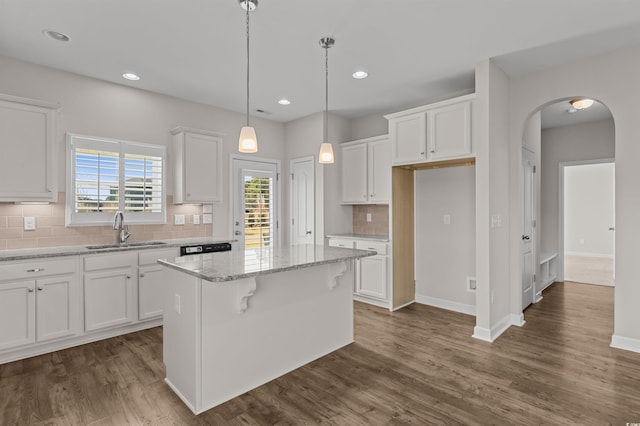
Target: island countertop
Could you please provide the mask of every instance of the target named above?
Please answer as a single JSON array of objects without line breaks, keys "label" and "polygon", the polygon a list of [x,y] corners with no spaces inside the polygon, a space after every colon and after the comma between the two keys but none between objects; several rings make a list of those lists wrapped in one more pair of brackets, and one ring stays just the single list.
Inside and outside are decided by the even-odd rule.
[{"label": "island countertop", "polygon": [[217,282],[223,282],[321,265],[376,255],[376,251],[350,249],[316,245],[294,245],[279,248],[269,247],[203,254],[180,257],[174,259],[158,260],[158,263],[208,281]]}]

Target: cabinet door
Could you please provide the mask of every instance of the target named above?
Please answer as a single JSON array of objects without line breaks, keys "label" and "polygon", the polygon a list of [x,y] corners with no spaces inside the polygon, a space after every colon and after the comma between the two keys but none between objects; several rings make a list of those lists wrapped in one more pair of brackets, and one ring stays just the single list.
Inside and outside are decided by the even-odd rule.
[{"label": "cabinet door", "polygon": [[33,343],[35,342],[35,281],[31,281],[11,282],[0,285],[0,350],[17,346]]},{"label": "cabinet door", "polygon": [[206,203],[221,202],[221,193],[222,139],[215,137],[194,133],[185,133],[185,146],[184,167],[185,179],[184,198],[185,202],[201,202]]},{"label": "cabinet door", "polygon": [[391,195],[391,148],[389,140],[381,140],[383,141],[372,142],[368,144],[368,153],[369,175],[368,183],[369,195],[369,201],[373,203],[388,203]]},{"label": "cabinet door", "polygon": [[356,292],[361,295],[383,299],[387,298],[387,256],[373,256],[359,259],[359,272],[357,280],[357,288]]},{"label": "cabinet door", "polygon": [[0,158],[0,202],[11,201],[57,201],[57,176],[55,170],[57,152],[54,148],[53,131],[54,110],[37,105],[29,104],[30,100],[15,98],[16,102],[0,99],[0,139],[3,143],[3,152]]},{"label": "cabinet door", "polygon": [[397,164],[410,163],[418,161],[424,161],[426,158],[426,114],[422,112],[392,119],[389,122],[389,129],[392,146],[392,158],[393,164]]},{"label": "cabinet door", "polygon": [[144,320],[154,318],[161,316],[163,312],[163,269],[161,265],[153,266],[139,267],[138,292],[138,320]]},{"label": "cabinet door", "polygon": [[77,334],[79,330],[79,313],[77,279],[77,274],[52,278],[40,279],[36,280],[37,297],[36,304],[37,340],[42,341]]},{"label": "cabinet door", "polygon": [[359,144],[342,147],[342,203],[362,203],[367,202],[368,198],[367,191],[367,144]]},{"label": "cabinet door", "polygon": [[471,109],[470,102],[464,102],[430,110],[428,112],[428,133],[429,159],[434,160],[461,157],[471,154]]},{"label": "cabinet door", "polygon": [[86,272],[84,276],[85,320],[85,331],[92,331],[128,323],[134,320],[133,290],[134,286],[133,268],[124,268],[122,269],[106,270],[99,272]]}]

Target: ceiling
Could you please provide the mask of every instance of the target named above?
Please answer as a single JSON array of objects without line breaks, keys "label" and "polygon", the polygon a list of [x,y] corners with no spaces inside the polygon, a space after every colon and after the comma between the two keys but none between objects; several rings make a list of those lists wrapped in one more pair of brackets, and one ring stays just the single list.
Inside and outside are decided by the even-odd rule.
[{"label": "ceiling", "polygon": [[[333,35],[337,44],[329,51],[330,79],[329,110],[348,118],[394,111],[474,90],[474,67],[481,59],[492,58],[510,74],[519,74],[640,42],[640,1],[620,0],[325,0],[319,1],[283,0],[261,0],[257,10],[251,14],[251,110],[254,115],[285,122],[324,110],[324,53],[318,42],[323,36]],[[245,105],[245,15],[236,0],[57,0],[0,0],[0,54],[71,72],[244,113]],[[72,38],[68,43],[57,42],[43,35],[45,28],[61,32]],[[120,76],[126,71],[141,75],[139,82],[128,82]],[[350,75],[361,68],[370,73],[367,79],[355,80]],[[291,99],[291,106],[277,105],[280,98]]]}]

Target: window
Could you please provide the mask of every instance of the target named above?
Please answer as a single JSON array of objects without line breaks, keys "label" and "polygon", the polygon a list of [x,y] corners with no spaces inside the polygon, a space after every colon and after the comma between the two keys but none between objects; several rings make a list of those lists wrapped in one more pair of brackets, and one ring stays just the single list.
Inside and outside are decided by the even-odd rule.
[{"label": "window", "polygon": [[67,225],[103,225],[113,223],[114,214],[118,211],[124,211],[126,224],[152,224],[165,223],[166,219],[165,175],[166,147],[160,146],[70,134],[67,137],[68,167],[66,217]]}]

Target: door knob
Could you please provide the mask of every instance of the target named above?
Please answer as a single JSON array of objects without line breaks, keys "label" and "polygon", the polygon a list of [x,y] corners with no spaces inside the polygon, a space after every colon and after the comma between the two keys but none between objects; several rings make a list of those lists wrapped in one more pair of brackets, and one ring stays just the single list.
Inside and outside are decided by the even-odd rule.
[{"label": "door knob", "polygon": [[241,231],[237,230],[233,233],[237,236],[241,235]]},{"label": "door knob", "polygon": [[310,230],[308,231],[306,231],[306,235],[308,235],[312,234],[312,231]]},{"label": "door knob", "polygon": [[609,227],[608,230],[613,231],[616,229],[613,227]]},{"label": "door knob", "polygon": [[522,238],[522,240],[530,240],[530,236],[526,235],[523,235]]}]

